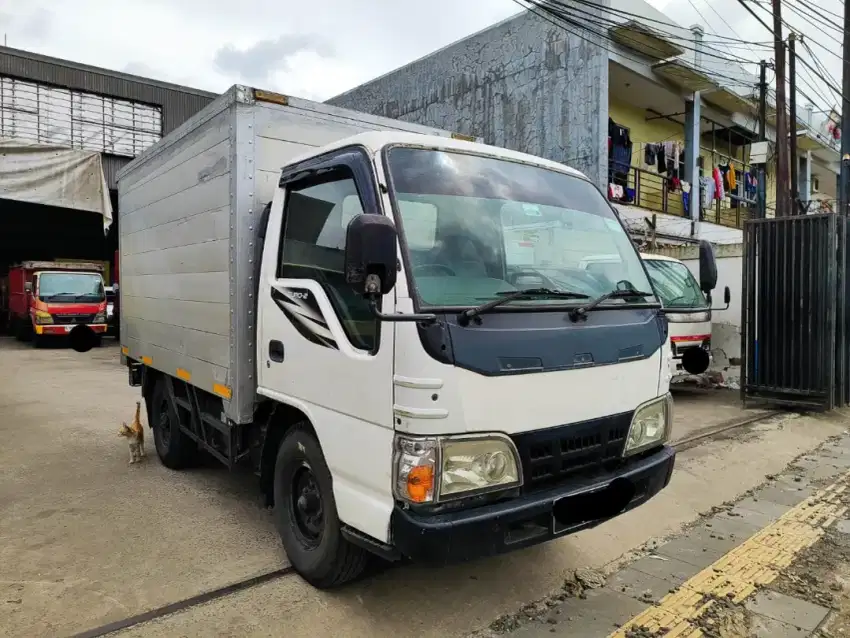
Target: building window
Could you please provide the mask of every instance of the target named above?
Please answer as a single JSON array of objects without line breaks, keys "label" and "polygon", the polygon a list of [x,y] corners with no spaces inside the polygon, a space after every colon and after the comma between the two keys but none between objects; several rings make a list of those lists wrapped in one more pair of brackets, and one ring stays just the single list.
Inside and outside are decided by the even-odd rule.
[{"label": "building window", "polygon": [[69,90],[3,77],[0,80],[0,136],[47,144],[101,152],[118,156],[135,157],[162,137],[162,116],[160,107],[78,91]]}]

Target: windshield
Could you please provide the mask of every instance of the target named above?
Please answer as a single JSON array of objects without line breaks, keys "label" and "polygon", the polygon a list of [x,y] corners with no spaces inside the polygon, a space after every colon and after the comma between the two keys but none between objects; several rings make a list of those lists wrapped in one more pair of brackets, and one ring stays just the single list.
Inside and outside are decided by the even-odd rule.
[{"label": "windshield", "polygon": [[104,297],[104,290],[102,278],[99,274],[87,273],[39,273],[38,278],[38,295],[41,300],[46,302],[55,301],[102,301]]},{"label": "windshield", "polygon": [[[560,172],[509,161],[452,152],[396,147],[387,152],[387,161],[400,216],[403,236],[408,250],[413,283],[423,306],[475,306],[511,291],[537,286],[579,293],[594,297],[608,293],[624,282],[636,290],[651,290],[647,276],[632,242],[599,191],[586,180]],[[592,274],[580,266],[587,256],[603,254],[612,256],[611,268],[603,275]],[[571,305],[582,302],[536,296],[509,301],[512,306]],[[613,298],[602,305],[624,305],[634,301]]]},{"label": "windshield", "polygon": [[652,259],[647,259],[645,262],[654,288],[661,300],[664,307],[669,308],[705,308],[708,304],[696,280],[688,268],[681,262]]}]

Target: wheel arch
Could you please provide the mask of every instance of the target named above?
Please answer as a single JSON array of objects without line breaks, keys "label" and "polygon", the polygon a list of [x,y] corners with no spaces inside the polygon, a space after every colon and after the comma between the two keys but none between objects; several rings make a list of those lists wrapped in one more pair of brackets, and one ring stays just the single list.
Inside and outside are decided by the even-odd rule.
[{"label": "wheel arch", "polygon": [[302,423],[318,441],[321,449],[321,443],[311,419],[305,411],[295,406],[275,401],[268,401],[263,408],[264,413],[260,420],[264,431],[259,466],[260,489],[265,505],[269,507],[274,506],[274,491],[273,487],[274,469],[278,450],[281,442],[286,434],[297,424]]}]

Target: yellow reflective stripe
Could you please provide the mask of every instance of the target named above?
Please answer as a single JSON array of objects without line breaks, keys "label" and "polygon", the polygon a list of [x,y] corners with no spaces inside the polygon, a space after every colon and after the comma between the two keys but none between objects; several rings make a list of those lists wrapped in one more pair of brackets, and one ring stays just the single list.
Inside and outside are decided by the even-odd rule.
[{"label": "yellow reflective stripe", "polygon": [[230,400],[232,396],[232,391],[230,387],[220,384],[213,384],[213,392],[217,395],[227,400]]}]

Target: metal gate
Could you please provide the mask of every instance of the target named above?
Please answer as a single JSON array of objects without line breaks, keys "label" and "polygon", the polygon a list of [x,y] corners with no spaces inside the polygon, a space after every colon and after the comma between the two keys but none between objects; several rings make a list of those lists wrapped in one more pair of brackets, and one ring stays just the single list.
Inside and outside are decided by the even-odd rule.
[{"label": "metal gate", "polygon": [[848,290],[846,243],[848,219],[831,213],[746,221],[744,229],[744,248],[742,294],[742,359],[741,392],[745,405],[757,403],[813,410],[827,410],[847,404],[850,397],[848,374],[850,367],[846,301],[850,298]]}]

